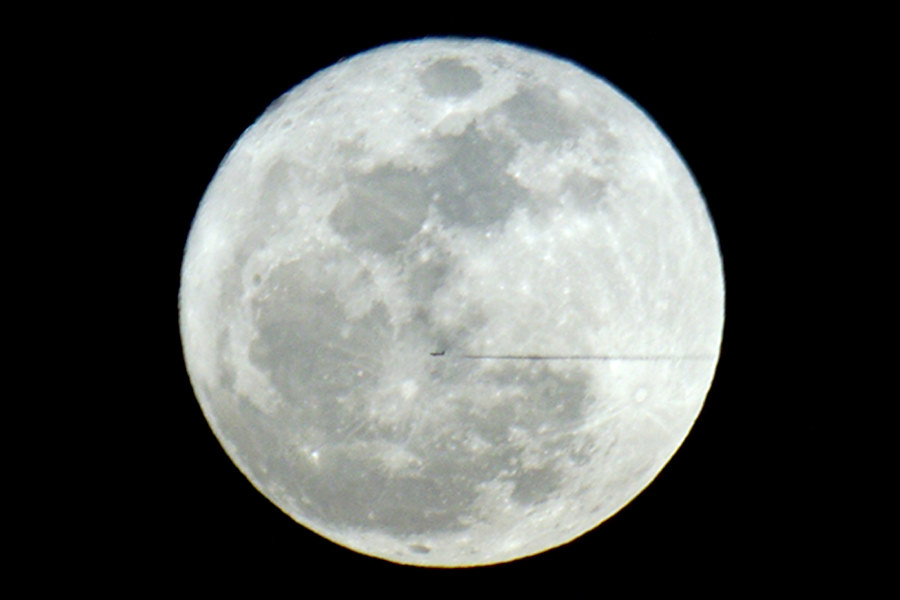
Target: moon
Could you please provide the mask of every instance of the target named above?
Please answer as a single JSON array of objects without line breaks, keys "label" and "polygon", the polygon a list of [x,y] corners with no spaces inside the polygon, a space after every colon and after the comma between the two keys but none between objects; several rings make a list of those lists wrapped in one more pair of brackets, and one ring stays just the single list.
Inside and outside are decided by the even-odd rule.
[{"label": "moon", "polygon": [[345,548],[397,563],[445,567],[495,564],[533,555],[575,539],[615,514],[652,481],[681,445],[701,410],[717,364],[724,320],[723,268],[714,229],[698,186],[669,140],[639,107],[602,79],[572,63],[533,49],[493,40],[434,38],[377,47],[323,70],[277,99],[231,148],[205,193],[191,228],[182,267],[179,313],[185,363],[202,410],[226,453],[257,489],[295,521]]}]

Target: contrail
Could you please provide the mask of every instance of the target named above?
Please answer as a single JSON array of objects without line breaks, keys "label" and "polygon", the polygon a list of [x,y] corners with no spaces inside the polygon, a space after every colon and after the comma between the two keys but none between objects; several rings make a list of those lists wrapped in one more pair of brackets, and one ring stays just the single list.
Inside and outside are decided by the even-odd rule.
[{"label": "contrail", "polygon": [[[487,360],[528,360],[532,361],[543,360],[584,360],[607,361],[656,361],[679,360],[714,360],[717,355],[680,355],[674,354],[652,355],[538,355],[526,354],[518,355],[508,354],[504,355],[470,354],[464,354],[459,357],[466,359]],[[436,357],[455,356],[451,354],[449,356],[445,350],[438,352],[431,352],[430,355]]]}]

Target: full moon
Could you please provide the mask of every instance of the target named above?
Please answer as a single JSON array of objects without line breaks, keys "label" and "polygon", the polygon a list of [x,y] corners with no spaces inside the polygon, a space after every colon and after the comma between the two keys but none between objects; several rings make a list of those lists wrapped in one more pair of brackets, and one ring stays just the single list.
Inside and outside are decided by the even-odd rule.
[{"label": "full moon", "polygon": [[435,38],[378,47],[326,68],[276,100],[229,150],[201,201],[186,244],[179,299],[180,326],[187,370],[205,416],[229,457],[258,490],[295,521],[345,548],[398,563],[428,566],[475,566],[515,560],[567,543],[614,515],[652,481],[678,449],[700,412],[717,364],[724,319],[723,268],[714,229],[699,189],[672,144],[640,108],[605,81],[571,62],[528,48],[492,40]]}]

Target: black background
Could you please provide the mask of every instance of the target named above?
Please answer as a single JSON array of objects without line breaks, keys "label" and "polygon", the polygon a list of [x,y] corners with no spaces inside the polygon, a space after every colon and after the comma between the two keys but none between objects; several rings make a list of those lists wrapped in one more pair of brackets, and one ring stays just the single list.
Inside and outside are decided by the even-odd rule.
[{"label": "black background", "polygon": [[[158,20],[133,38],[127,27],[91,45],[90,57],[103,65],[105,83],[96,103],[115,107],[115,122],[102,156],[118,166],[122,195],[139,194],[102,210],[135,226],[104,241],[118,265],[127,264],[121,302],[132,309],[117,317],[124,349],[119,373],[130,398],[116,400],[115,423],[104,428],[113,444],[104,444],[104,465],[97,474],[107,490],[93,498],[105,550],[96,558],[140,581],[247,581],[304,588],[302,578],[325,578],[336,585],[377,587],[383,581],[428,594],[433,584],[478,588],[489,581],[508,586],[549,584],[601,592],[608,588],[689,590],[697,586],[732,589],[827,580],[837,541],[828,471],[835,466],[827,448],[821,398],[805,388],[813,374],[798,357],[800,342],[812,329],[796,290],[804,287],[811,248],[796,233],[800,222],[809,227],[808,198],[793,187],[809,116],[808,90],[820,82],[818,66],[824,46],[814,47],[791,26],[736,24],[731,20],[690,28],[613,19],[580,23],[488,24],[408,25],[360,24],[349,28],[327,21],[272,15],[242,22],[238,13],[231,24]],[[692,171],[706,199],[719,237],[726,278],[726,322],[720,363],[703,412],[679,452],[644,492],[604,524],[565,546],[509,564],[460,570],[408,568],[345,550],[302,528],[256,491],[230,461],[208,427],[193,394],[183,363],[177,320],[177,297],[182,254],[191,220],[206,187],[229,147],[274,99],[310,75],[340,59],[381,44],[426,35],[484,36],[525,44],[571,60],[602,76],[644,108],[671,140]]]}]

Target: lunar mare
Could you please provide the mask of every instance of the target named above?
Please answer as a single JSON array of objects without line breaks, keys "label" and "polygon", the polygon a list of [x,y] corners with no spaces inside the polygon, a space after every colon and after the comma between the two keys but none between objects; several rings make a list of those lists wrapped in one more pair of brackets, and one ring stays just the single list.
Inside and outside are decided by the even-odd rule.
[{"label": "lunar mare", "polygon": [[430,39],[376,48],[322,71],[278,99],[243,135],[221,164],[200,205],[186,246],[180,294],[180,322],[187,369],[205,416],[228,454],[254,486],[296,521],[335,542],[363,553],[400,563],[449,566],[480,565],[512,560],[561,545],[593,528],[627,504],[655,477],[680,445],[701,409],[716,366],[722,331],[724,295],[720,255],[708,212],[692,176],[668,141],[643,112],[603,80],[571,63],[524,47],[488,40]]}]

